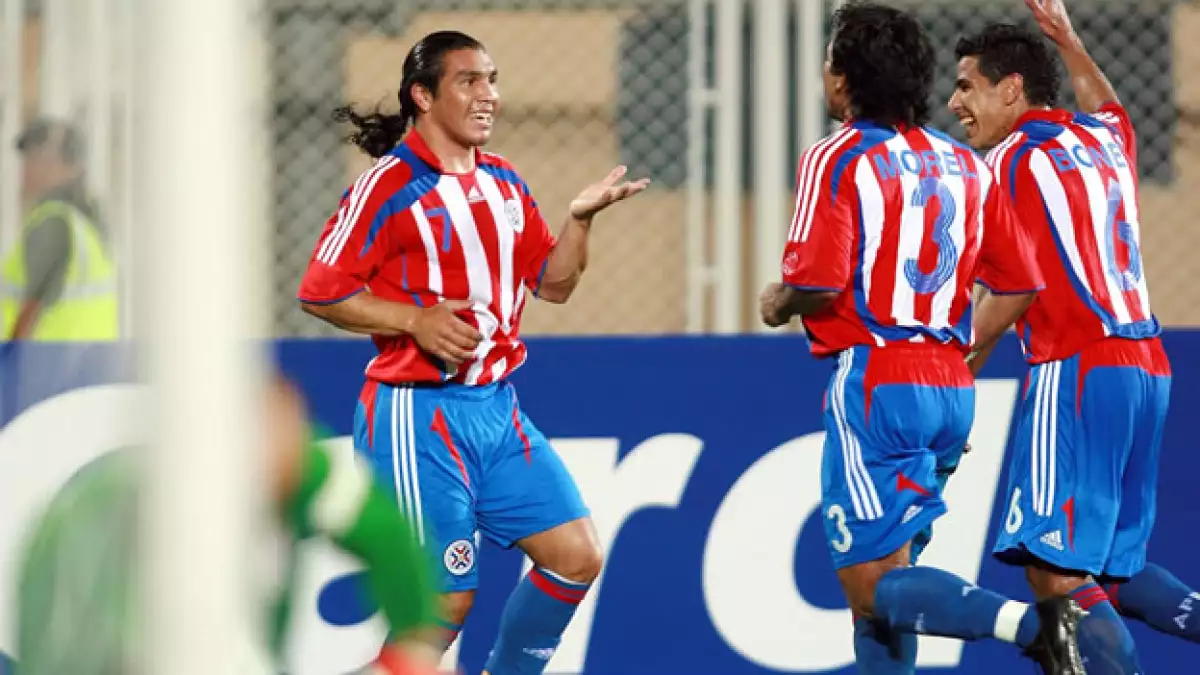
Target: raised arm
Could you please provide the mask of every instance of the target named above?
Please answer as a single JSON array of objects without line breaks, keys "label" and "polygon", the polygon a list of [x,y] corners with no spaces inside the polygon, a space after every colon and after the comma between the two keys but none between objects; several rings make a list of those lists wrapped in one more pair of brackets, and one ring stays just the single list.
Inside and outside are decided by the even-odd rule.
[{"label": "raised arm", "polygon": [[1118,102],[1117,94],[1102,71],[1092,58],[1073,27],[1062,0],[1025,0],[1039,26],[1047,37],[1056,44],[1068,72],[1079,107],[1085,113],[1096,113],[1105,103]]},{"label": "raised arm", "polygon": [[632,181],[621,182],[627,171],[626,166],[618,166],[603,180],[586,188],[571,202],[565,223],[539,272],[540,279],[536,283],[537,297],[550,302],[563,303],[567,301],[578,284],[587,265],[589,235],[594,216],[607,207],[642,192],[650,183],[648,178]]}]

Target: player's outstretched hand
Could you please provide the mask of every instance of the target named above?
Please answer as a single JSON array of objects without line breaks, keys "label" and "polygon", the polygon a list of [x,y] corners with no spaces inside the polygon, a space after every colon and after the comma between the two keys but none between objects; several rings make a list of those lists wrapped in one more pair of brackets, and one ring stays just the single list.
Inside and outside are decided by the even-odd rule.
[{"label": "player's outstretched hand", "polygon": [[473,327],[458,317],[455,312],[467,309],[472,305],[469,301],[457,300],[448,300],[422,310],[414,324],[411,333],[419,346],[428,353],[455,367],[471,358],[474,350],[482,339],[482,335]]},{"label": "player's outstretched hand", "polygon": [[586,187],[570,204],[569,208],[571,217],[580,220],[587,220],[614,203],[627,199],[644,191],[651,181],[648,177],[634,181],[619,182],[624,177],[628,170],[626,166],[620,165],[613,169],[608,176],[599,182]]},{"label": "player's outstretched hand", "polygon": [[780,313],[782,306],[782,296],[787,287],[780,283],[770,283],[762,291],[759,298],[760,314],[762,322],[769,327],[777,327],[785,325],[790,318],[783,318]]},{"label": "player's outstretched hand", "polygon": [[1066,10],[1063,0],[1025,0],[1025,4],[1031,11],[1035,20],[1045,35],[1057,44],[1064,44],[1074,38],[1075,33]]}]

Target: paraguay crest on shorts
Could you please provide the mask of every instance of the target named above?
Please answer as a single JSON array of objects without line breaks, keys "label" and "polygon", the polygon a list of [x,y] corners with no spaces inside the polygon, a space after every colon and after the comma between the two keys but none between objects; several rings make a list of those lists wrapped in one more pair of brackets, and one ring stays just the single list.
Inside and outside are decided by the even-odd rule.
[{"label": "paraguay crest on shorts", "polygon": [[520,201],[516,199],[506,199],[504,206],[505,214],[508,222],[515,232],[521,233],[525,227],[523,209]]},{"label": "paraguay crest on shorts", "polygon": [[474,566],[475,552],[473,543],[465,538],[451,542],[446,548],[443,555],[443,561],[446,568],[452,575],[459,576],[467,574]]}]

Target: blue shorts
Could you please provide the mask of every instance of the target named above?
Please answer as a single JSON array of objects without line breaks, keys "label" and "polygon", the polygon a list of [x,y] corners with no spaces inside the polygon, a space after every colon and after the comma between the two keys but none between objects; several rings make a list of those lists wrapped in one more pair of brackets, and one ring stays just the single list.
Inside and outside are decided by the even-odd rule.
[{"label": "blue shorts", "polygon": [[442,590],[446,592],[476,589],[478,580],[477,553],[480,532],[505,549],[524,538],[589,515],[574,481],[553,447],[520,409],[514,389],[507,381],[482,386],[440,385],[393,386],[369,381],[363,390],[355,417],[355,448],[369,459],[381,484],[395,493],[404,513],[416,523],[424,544],[442,561]]},{"label": "blue shorts", "polygon": [[1133,576],[1144,568],[1148,541],[1155,518],[1157,473],[1163,430],[1169,404],[1170,376],[1164,358],[1138,359],[1136,351],[1162,351],[1155,340],[1151,347],[1127,341],[1103,341],[1070,358],[1034,365],[1026,382],[1019,425],[1014,442],[1005,516],[994,550],[999,560],[1018,565],[1030,564],[1033,557],[1063,569],[1121,577]]},{"label": "blue shorts", "polygon": [[916,552],[927,542],[932,522],[947,510],[941,495],[946,478],[960,459],[974,418],[974,386],[960,351],[938,345],[899,345],[882,348],[856,347],[842,352],[826,395],[824,418],[826,433],[822,466],[822,512],[825,531],[836,569],[884,558],[916,539]]}]

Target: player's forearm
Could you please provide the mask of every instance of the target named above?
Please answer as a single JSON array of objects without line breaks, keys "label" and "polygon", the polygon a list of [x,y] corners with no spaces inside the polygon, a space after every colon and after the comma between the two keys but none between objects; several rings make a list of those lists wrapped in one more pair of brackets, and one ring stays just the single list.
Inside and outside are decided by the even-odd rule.
[{"label": "player's forearm", "polygon": [[785,321],[795,316],[805,316],[818,313],[828,308],[837,297],[838,293],[823,291],[805,291],[789,286],[782,290],[778,302],[778,316]]},{"label": "player's forearm", "polygon": [[549,255],[538,291],[538,297],[549,302],[564,303],[570,298],[578,284],[587,265],[588,253],[588,243],[592,220],[580,220],[568,215],[566,223],[559,236],[556,244]]},{"label": "player's forearm", "polygon": [[364,291],[347,299],[332,304],[320,304],[301,302],[302,308],[308,313],[324,320],[344,330],[361,334],[391,336],[409,334],[422,308],[379,298],[368,291]]},{"label": "player's forearm", "polygon": [[1060,54],[1071,81],[1078,105],[1084,113],[1094,113],[1104,104],[1118,101],[1117,95],[1110,82],[1088,52],[1078,35],[1072,32],[1069,37],[1058,44]]},{"label": "player's forearm", "polygon": [[1020,319],[1036,297],[1036,293],[997,295],[990,292],[985,292],[978,296],[974,322],[975,343],[969,361],[971,372],[977,374],[1006,330]]}]

